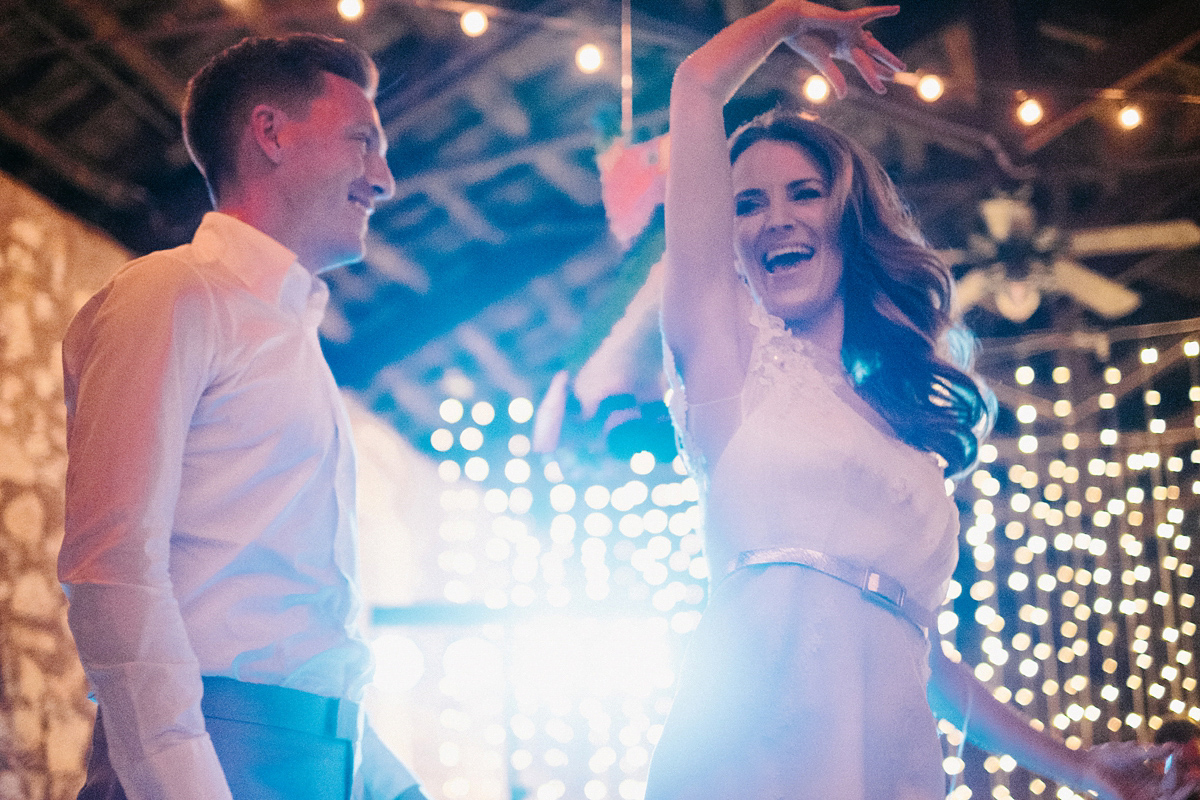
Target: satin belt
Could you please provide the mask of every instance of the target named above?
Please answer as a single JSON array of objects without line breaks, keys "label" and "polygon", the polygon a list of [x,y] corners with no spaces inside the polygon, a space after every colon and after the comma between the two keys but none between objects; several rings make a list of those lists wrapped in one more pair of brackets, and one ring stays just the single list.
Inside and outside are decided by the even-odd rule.
[{"label": "satin belt", "polygon": [[726,568],[726,576],[743,567],[776,564],[787,564],[803,566],[815,570],[859,589],[866,599],[879,605],[918,629],[922,636],[927,636],[935,618],[934,612],[908,597],[906,589],[900,582],[886,574],[846,559],[799,547],[773,547],[742,551]]},{"label": "satin belt", "polygon": [[203,676],[203,694],[201,705],[203,716],[240,722],[277,727],[317,736],[343,739],[355,742],[360,739],[361,710],[358,704],[352,701],[321,696],[298,690],[271,685],[244,682],[225,677]]}]

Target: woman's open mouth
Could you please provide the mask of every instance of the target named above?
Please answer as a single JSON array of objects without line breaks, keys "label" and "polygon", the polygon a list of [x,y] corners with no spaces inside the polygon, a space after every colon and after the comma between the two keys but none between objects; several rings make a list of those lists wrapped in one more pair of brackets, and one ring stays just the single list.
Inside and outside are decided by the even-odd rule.
[{"label": "woman's open mouth", "polygon": [[807,245],[790,245],[785,247],[776,248],[768,251],[763,257],[762,262],[765,270],[769,273],[774,273],[794,268],[811,260],[815,254],[815,249]]}]

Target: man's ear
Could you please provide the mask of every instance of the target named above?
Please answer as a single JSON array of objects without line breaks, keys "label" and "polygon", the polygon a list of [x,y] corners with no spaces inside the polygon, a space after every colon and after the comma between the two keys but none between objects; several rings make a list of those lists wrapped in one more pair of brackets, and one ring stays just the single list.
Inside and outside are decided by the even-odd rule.
[{"label": "man's ear", "polygon": [[249,132],[256,146],[268,160],[276,165],[282,160],[282,147],[280,139],[280,131],[287,121],[287,114],[277,107],[264,104],[259,104],[252,109],[251,114]]}]

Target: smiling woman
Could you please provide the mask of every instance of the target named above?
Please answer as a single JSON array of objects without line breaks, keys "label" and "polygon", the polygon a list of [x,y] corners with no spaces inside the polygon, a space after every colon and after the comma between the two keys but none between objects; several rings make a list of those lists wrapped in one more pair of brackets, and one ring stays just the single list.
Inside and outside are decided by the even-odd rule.
[{"label": "smiling woman", "polygon": [[805,150],[790,143],[765,140],[741,148],[734,161],[732,175],[735,188],[735,249],[739,264],[757,301],[772,314],[808,330],[835,324],[841,313],[842,254],[838,236],[837,210],[831,200],[828,175]]},{"label": "smiling woman", "polygon": [[709,604],[693,636],[676,697],[651,764],[646,800],[944,798],[946,781],[926,684],[949,717],[980,744],[1014,754],[1027,766],[1110,799],[1150,796],[1154,778],[1139,771],[1147,754],[1137,750],[1121,770],[1092,752],[1075,751],[1031,729],[929,641],[931,620],[945,596],[957,556],[958,517],[944,480],[969,470],[991,421],[987,401],[969,368],[969,351],[951,346],[950,273],[928,247],[878,162],[847,136],[782,110],[758,117],[724,140],[723,105],[776,45],[785,42],[815,65],[841,97],[847,86],[832,57],[850,62],[878,93],[902,64],[861,26],[898,11],[893,5],[841,12],[798,0],[777,1],[729,26],[685,61],[676,73],[671,102],[672,159],[667,182],[665,278],[662,315],[673,419],[689,469],[703,492],[705,552],[714,579]]}]

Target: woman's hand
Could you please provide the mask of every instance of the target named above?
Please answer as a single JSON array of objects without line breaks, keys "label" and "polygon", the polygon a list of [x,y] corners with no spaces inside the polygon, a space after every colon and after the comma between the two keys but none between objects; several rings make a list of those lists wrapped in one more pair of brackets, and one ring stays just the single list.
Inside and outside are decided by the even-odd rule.
[{"label": "woman's hand", "polygon": [[1173,745],[1144,746],[1134,742],[1112,742],[1091,747],[1086,752],[1094,779],[1092,786],[1103,800],[1185,800],[1198,788],[1194,781],[1184,781],[1176,772],[1168,771],[1164,777],[1163,760],[1173,752]]},{"label": "woman's hand", "polygon": [[845,77],[834,61],[838,59],[852,64],[876,93],[885,93],[884,81],[891,81],[896,72],[905,69],[904,63],[881,44],[863,26],[876,19],[896,15],[900,6],[872,6],[850,11],[841,11],[802,0],[775,0],[799,15],[799,31],[785,40],[788,45],[812,64],[829,82],[839,98],[845,96],[847,89]]}]

